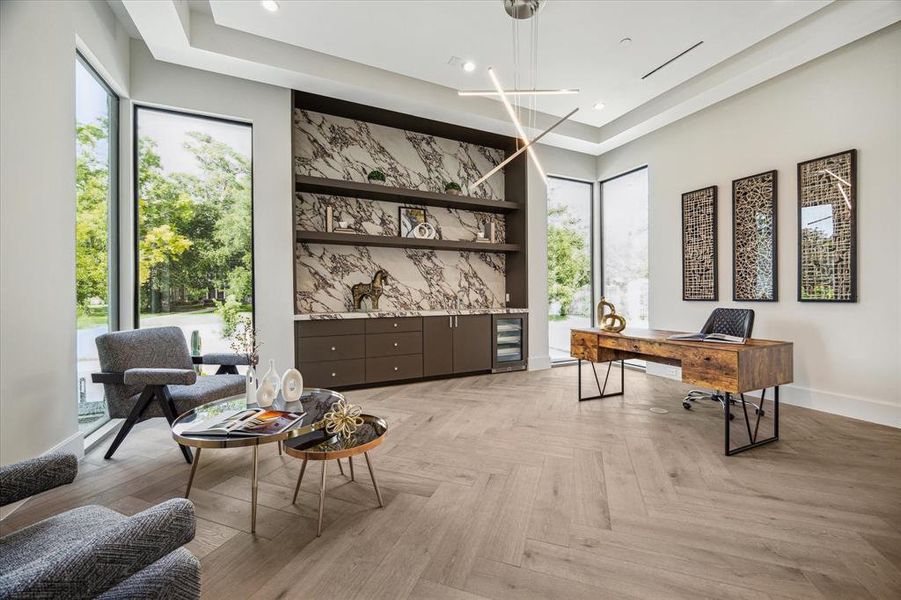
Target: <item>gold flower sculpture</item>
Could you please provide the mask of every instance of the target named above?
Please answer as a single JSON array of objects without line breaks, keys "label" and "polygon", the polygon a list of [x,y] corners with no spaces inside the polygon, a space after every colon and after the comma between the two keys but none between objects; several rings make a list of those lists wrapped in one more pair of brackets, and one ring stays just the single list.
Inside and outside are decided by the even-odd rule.
[{"label": "gold flower sculpture", "polygon": [[346,437],[353,435],[356,431],[364,422],[361,416],[361,408],[356,405],[350,405],[343,398],[332,405],[331,410],[324,415],[324,419],[326,422],[326,431],[330,434],[337,434]]}]

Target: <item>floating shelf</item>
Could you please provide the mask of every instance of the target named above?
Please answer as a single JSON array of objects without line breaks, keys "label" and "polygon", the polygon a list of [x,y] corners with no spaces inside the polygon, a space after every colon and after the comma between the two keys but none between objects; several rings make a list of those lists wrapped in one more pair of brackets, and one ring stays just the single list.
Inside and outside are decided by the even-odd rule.
[{"label": "floating shelf", "polygon": [[360,198],[398,203],[414,203],[429,206],[463,209],[480,212],[507,213],[520,209],[519,204],[514,202],[484,199],[460,195],[456,196],[447,194],[368,183],[357,182],[307,176],[295,175],[296,191],[318,193],[347,197]]},{"label": "floating shelf", "polygon": [[493,252],[510,253],[520,251],[520,246],[516,244],[500,243],[486,243],[482,242],[408,238],[402,237],[310,231],[296,231],[296,238],[297,242],[361,246],[368,246],[441,250],[452,250],[482,252]]}]

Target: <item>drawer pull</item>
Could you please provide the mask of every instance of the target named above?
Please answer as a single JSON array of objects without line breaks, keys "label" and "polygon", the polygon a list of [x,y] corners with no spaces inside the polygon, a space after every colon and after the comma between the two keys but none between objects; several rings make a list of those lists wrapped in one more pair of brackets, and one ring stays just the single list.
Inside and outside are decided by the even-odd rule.
[{"label": "drawer pull", "polygon": [[336,377],[336,373],[334,372],[332,372],[331,375],[331,377]]},{"label": "drawer pull", "polygon": [[707,356],[709,357],[704,357],[704,360],[709,362],[710,360],[711,362],[711,357]]},{"label": "drawer pull", "polygon": [[394,324],[393,322],[393,327],[396,328],[398,327],[398,323],[396,321]]},{"label": "drawer pull", "polygon": [[395,348],[398,347],[398,343],[396,342],[395,341],[393,345]]},{"label": "drawer pull", "polygon": [[335,351],[336,349],[335,345],[334,347],[333,345],[331,348],[331,351]]},{"label": "drawer pull", "polygon": [[395,372],[399,370],[399,369],[396,365],[393,369]]}]

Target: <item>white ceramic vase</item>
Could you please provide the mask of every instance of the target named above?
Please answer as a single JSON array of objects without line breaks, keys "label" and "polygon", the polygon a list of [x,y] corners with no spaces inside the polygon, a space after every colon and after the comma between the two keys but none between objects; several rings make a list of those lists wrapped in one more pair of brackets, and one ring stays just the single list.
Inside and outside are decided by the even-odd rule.
[{"label": "white ceramic vase", "polygon": [[245,377],[245,395],[247,404],[252,404],[256,402],[257,386],[257,376],[254,368],[251,364],[247,369]]},{"label": "white ceramic vase", "polygon": [[284,374],[281,381],[281,389],[283,398],[287,402],[292,402],[297,401],[301,398],[303,391],[303,378],[300,372],[295,369],[288,369]]},{"label": "white ceramic vase", "polygon": [[274,401],[277,397],[280,389],[281,380],[275,368],[274,360],[270,360],[268,369],[264,375],[260,378],[259,388],[257,390],[256,396],[257,404],[261,407],[265,408],[271,406]]}]

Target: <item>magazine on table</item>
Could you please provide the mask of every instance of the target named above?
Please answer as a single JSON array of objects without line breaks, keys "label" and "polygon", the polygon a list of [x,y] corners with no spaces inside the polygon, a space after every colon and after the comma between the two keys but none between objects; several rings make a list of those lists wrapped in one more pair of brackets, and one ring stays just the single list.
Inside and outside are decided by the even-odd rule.
[{"label": "magazine on table", "polygon": [[186,430],[184,433],[192,435],[232,437],[256,437],[279,434],[289,430],[300,422],[306,414],[305,412],[298,413],[258,408],[250,408],[231,411],[218,415]]},{"label": "magazine on table", "polygon": [[725,343],[736,344],[745,344],[747,338],[719,333],[712,333],[708,334],[698,333],[693,333],[689,334],[675,334],[668,337],[667,340],[690,341],[699,341]]}]

